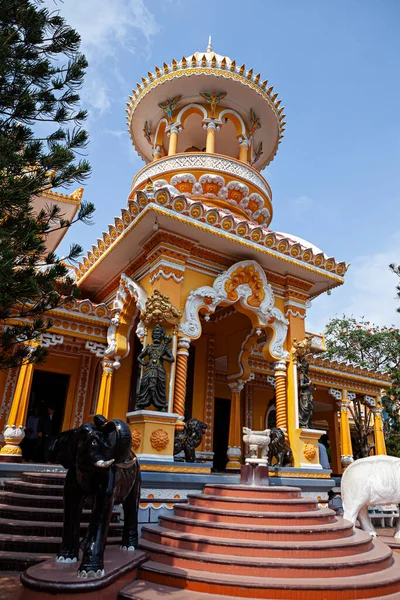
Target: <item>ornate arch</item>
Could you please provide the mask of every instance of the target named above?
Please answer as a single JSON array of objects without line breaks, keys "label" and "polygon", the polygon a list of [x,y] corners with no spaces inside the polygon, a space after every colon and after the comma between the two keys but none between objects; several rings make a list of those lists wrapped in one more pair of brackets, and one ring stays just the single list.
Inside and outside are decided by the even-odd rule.
[{"label": "ornate arch", "polygon": [[201,334],[201,325],[198,311],[203,310],[213,314],[219,304],[231,305],[238,302],[238,310],[245,313],[250,319],[254,328],[271,328],[273,335],[268,347],[271,355],[274,359],[289,359],[289,354],[284,348],[288,326],[288,322],[281,311],[274,306],[275,300],[272,288],[268,282],[264,271],[256,261],[249,260],[236,263],[216,278],[212,286],[203,286],[191,292],[186,302],[183,321],[180,326],[180,332],[186,337],[197,339]]},{"label": "ornate arch", "polygon": [[105,356],[114,359],[114,368],[119,368],[121,360],[129,354],[129,337],[136,318],[140,311],[144,309],[148,294],[144,289],[125,274],[121,274],[120,284],[114,300],[111,315],[111,321],[107,331],[107,348],[105,352]]},{"label": "ornate arch", "polygon": [[242,136],[247,139],[247,133],[246,126],[241,116],[237,112],[232,109],[223,109],[218,116],[218,120],[222,120],[223,117],[227,118],[232,121],[235,126],[236,130],[237,137]]},{"label": "ornate arch", "polygon": [[163,146],[163,136],[164,138],[165,131],[168,125],[168,122],[166,118],[162,118],[159,122],[157,126],[154,138],[154,149],[158,146]]},{"label": "ornate arch", "polygon": [[192,114],[199,114],[205,120],[208,116],[206,108],[200,104],[196,103],[190,103],[182,108],[178,113],[175,118],[174,123],[175,126],[184,126],[184,121]]}]

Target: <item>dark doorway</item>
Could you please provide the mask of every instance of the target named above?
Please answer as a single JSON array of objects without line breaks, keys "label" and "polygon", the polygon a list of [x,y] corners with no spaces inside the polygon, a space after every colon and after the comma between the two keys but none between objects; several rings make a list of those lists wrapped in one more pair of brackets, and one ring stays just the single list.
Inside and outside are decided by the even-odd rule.
[{"label": "dark doorway", "polygon": [[214,417],[214,436],[213,443],[214,459],[213,466],[216,471],[224,471],[227,463],[227,454],[229,434],[230,413],[231,407],[231,401],[228,399],[215,398]]},{"label": "dark doorway", "polygon": [[69,384],[70,376],[68,375],[44,371],[34,371],[31,389],[28,415],[34,409],[38,409],[40,417],[46,415],[48,408],[55,408],[54,419],[55,424],[54,428],[56,432],[61,430],[64,415],[66,398]]}]

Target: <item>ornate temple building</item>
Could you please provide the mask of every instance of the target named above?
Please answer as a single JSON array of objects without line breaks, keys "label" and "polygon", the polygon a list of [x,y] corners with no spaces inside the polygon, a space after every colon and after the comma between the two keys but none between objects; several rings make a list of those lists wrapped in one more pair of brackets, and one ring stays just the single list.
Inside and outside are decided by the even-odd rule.
[{"label": "ornate temple building", "polygon": [[[275,157],[286,127],[284,108],[272,86],[253,70],[213,51],[210,43],[207,49],[148,72],[137,85],[127,103],[127,123],[134,148],[146,164],[134,175],[128,198],[106,232],[100,232],[74,273],[83,298],[51,312],[53,326],[40,342],[50,350],[46,363],[0,373],[0,430],[5,432],[0,456],[6,460],[21,458],[19,445],[30,409],[53,406],[61,429],[76,427],[99,413],[111,418],[120,418],[130,422],[134,447],[144,470],[201,472],[238,470],[246,451],[242,443],[242,426],[258,430],[276,426],[284,431],[293,455],[293,465],[283,465],[281,474],[306,477],[330,477],[330,471],[321,467],[317,440],[326,432],[330,440],[332,473],[340,474],[353,458],[350,404],[359,398],[373,415],[372,453],[386,453],[382,425],[381,392],[390,384],[384,375],[324,359],[324,336],[306,332],[306,315],[310,301],[344,283],[347,265],[296,235],[274,231],[272,190],[261,172]],[[174,436],[192,416],[208,425],[198,454],[205,462],[192,464],[173,461]],[[71,212],[79,206],[82,190],[68,196],[52,194],[52,199]],[[60,240],[49,240],[49,249],[53,249]],[[145,357],[155,364],[152,374]]]}]

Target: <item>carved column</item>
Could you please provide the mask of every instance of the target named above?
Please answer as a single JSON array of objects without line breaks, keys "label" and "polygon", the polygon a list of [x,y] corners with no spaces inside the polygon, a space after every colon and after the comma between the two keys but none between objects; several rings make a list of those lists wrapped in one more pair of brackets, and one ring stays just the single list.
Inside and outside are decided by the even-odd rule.
[{"label": "carved column", "polygon": [[96,413],[102,415],[106,418],[110,417],[109,416],[110,401],[111,393],[112,381],[114,370],[113,361],[106,358],[102,359],[102,366],[103,370],[102,375],[99,392],[99,395],[97,403]]},{"label": "carved column", "polygon": [[344,390],[330,389],[329,392],[332,396],[338,400],[337,405],[340,410],[340,435],[341,457],[341,461],[343,469],[353,462],[353,454],[350,430],[349,415],[349,410],[350,402],[347,396],[347,392]]},{"label": "carved column", "polygon": [[380,406],[376,406],[371,408],[374,416],[374,427],[375,449],[375,454],[382,454],[386,455],[386,447],[383,428],[382,416],[383,408]]},{"label": "carved column", "polygon": [[169,141],[168,156],[175,155],[177,152],[178,138],[179,130],[177,126],[173,125],[171,125],[168,135],[170,139]]},{"label": "carved column", "polygon": [[20,368],[9,414],[4,432],[5,445],[0,451],[0,455],[6,455],[21,460],[22,452],[19,446],[25,436],[24,430],[26,421],[32,380],[34,369],[34,364],[25,363]]},{"label": "carved column", "polygon": [[227,470],[236,469],[240,469],[241,465],[240,461],[241,457],[241,443],[242,435],[241,437],[240,408],[240,395],[243,388],[243,383],[240,381],[236,381],[229,384],[232,393],[231,398],[230,422],[229,429],[228,448],[227,452],[228,462],[226,468]]},{"label": "carved column", "polygon": [[286,433],[287,429],[287,407],[286,384],[286,375],[287,367],[285,361],[277,361],[274,363],[275,379],[276,401],[276,427],[283,429]]},{"label": "carved column", "polygon": [[[188,361],[190,342],[190,338],[179,338],[178,341],[176,360],[175,387],[174,396],[173,412],[183,417],[185,413],[186,387],[187,387],[187,373]],[[179,420],[176,424],[176,430],[183,430],[184,426],[183,421]]]},{"label": "carved column", "polygon": [[249,143],[247,139],[240,135],[239,140],[239,160],[247,164],[248,162],[248,151]]},{"label": "carved column", "polygon": [[206,135],[206,153],[214,153],[215,151],[215,133],[218,128],[214,122],[210,122],[203,127],[205,127],[207,132]]}]

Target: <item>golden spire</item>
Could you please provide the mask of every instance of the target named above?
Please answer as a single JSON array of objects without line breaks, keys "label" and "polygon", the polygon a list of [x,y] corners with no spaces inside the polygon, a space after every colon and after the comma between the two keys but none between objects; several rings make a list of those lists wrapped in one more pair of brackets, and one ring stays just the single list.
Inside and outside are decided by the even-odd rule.
[{"label": "golden spire", "polygon": [[208,45],[206,51],[206,53],[211,53],[213,50],[211,40],[211,35],[209,36]]}]

